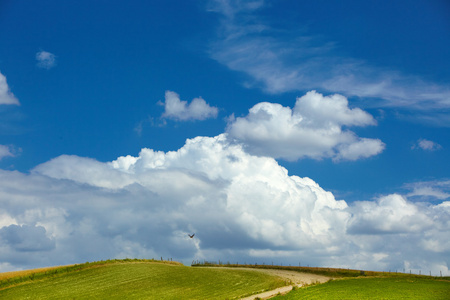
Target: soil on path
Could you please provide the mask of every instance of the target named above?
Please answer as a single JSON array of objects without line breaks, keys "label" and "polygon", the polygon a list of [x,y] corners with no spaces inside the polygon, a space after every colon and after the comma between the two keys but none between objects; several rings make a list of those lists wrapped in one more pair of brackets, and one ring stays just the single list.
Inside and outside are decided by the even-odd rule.
[{"label": "soil on path", "polygon": [[253,269],[243,268],[241,269],[252,270],[262,272],[272,275],[277,276],[289,281],[290,285],[273,290],[257,294],[247,297],[240,299],[243,300],[252,300],[256,298],[263,299],[268,299],[279,294],[283,294],[287,293],[292,290],[293,286],[302,287],[300,286],[308,285],[314,283],[324,283],[331,279],[330,277],[307,273],[303,273],[294,271],[283,270],[271,269]]}]

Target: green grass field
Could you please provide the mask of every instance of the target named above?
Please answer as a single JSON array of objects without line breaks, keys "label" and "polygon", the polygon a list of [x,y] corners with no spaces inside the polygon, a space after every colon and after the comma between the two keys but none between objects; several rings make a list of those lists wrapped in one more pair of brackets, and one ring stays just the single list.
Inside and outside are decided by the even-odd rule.
[{"label": "green grass field", "polygon": [[450,300],[450,277],[431,277],[406,273],[366,271],[346,269],[308,267],[282,266],[254,265],[219,265],[212,263],[204,263],[197,266],[214,266],[241,267],[261,269],[272,269],[296,271],[305,273],[309,273],[327,276],[335,279],[327,283],[309,286],[296,289],[285,295],[278,296],[270,299],[286,300],[301,299],[439,299],[443,299]]},{"label": "green grass field", "polygon": [[148,262],[119,262],[97,264],[90,264],[85,268],[78,269],[73,267],[69,270],[62,272],[53,272],[40,276],[28,277],[13,284],[3,281],[3,287],[0,283],[0,299],[230,299],[252,294],[258,291],[273,289],[285,285],[283,280],[261,273],[252,271],[208,268],[195,268],[179,265]]},{"label": "green grass field", "polygon": [[312,299],[402,299],[421,299],[446,300],[450,299],[450,281],[423,277],[409,277],[389,277],[381,278],[371,277],[334,280],[324,284],[311,286],[294,290],[285,295],[272,298],[274,300]]},{"label": "green grass field", "polygon": [[[0,299],[234,299],[286,285],[285,281],[269,275],[251,270],[222,268],[195,267],[188,267],[176,262],[163,262],[151,260],[134,260],[126,259],[88,263],[77,265],[4,273],[0,273]],[[450,278],[431,277],[396,273],[387,273],[364,271],[340,269],[269,266],[247,266],[253,268],[272,268],[313,273],[338,278],[327,283],[295,289],[286,295],[276,297],[271,299],[424,299],[450,299]]]}]

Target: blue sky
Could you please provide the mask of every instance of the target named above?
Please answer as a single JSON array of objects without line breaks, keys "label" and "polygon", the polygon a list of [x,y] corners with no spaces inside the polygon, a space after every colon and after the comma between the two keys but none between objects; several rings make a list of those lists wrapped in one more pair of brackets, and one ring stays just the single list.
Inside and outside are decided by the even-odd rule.
[{"label": "blue sky", "polygon": [[[56,1],[0,1],[0,170],[3,178],[0,182],[0,233],[4,255],[0,257],[0,271],[123,256],[170,256],[189,263],[193,258],[257,260],[280,258],[280,262],[295,263],[299,259],[318,265],[380,269],[398,268],[448,270],[450,247],[444,236],[449,233],[450,63],[450,5],[445,1],[296,1],[171,1],[79,1],[75,3]],[[419,252],[407,253],[407,245],[424,245]],[[144,237],[151,231],[163,247]],[[189,231],[197,231],[195,241],[185,239]],[[67,245],[87,244],[68,252]],[[96,244],[110,246],[107,252]],[[92,237],[85,233],[92,227]]]}]

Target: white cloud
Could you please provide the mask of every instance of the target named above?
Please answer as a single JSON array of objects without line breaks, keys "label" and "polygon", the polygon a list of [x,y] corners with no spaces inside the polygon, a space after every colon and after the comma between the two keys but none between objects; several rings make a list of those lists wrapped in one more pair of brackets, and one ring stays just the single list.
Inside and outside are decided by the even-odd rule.
[{"label": "white cloud", "polygon": [[1,211],[0,212],[0,228],[5,227],[12,225],[17,225],[17,221],[13,218],[5,213]]},{"label": "white cloud", "polygon": [[[278,28],[273,28],[263,23],[263,18],[258,16],[257,12],[264,6],[264,1],[256,1],[258,5],[248,6],[241,1],[210,1],[211,11],[218,13],[221,17],[216,40],[211,43],[210,48],[211,57],[232,70],[238,71],[249,75],[250,81],[245,83],[246,86],[259,87],[270,93],[280,93],[288,91],[318,89],[350,96],[365,97],[371,98],[371,105],[410,108],[428,113],[433,109],[433,117],[439,115],[441,109],[450,109],[450,90],[448,86],[427,82],[421,78],[402,74],[394,70],[388,70],[372,66],[364,61],[346,57],[338,57],[332,51],[335,47],[335,43],[322,41],[303,32],[291,32]],[[443,119],[449,120],[446,114]]]},{"label": "white cloud", "polygon": [[7,83],[6,77],[0,72],[0,105],[5,104],[16,105],[20,105],[19,101],[18,100],[13,94],[10,90],[10,89]]},{"label": "white cloud", "polygon": [[382,152],[385,148],[385,144],[381,140],[377,139],[360,138],[360,139],[350,144],[345,144],[337,146],[338,150],[337,155],[333,158],[335,161],[344,160],[348,160],[352,161],[376,155]]},{"label": "white cloud", "polygon": [[441,149],[442,147],[441,145],[430,140],[424,139],[420,139],[410,148],[413,149],[419,149],[419,148],[426,151],[435,151]]},{"label": "white cloud", "polygon": [[383,151],[385,144],[378,139],[360,138],[343,126],[360,126],[375,125],[376,123],[372,116],[358,108],[349,108],[347,99],[340,95],[325,96],[312,90],[305,95],[298,98],[293,109],[276,104],[264,102],[257,104],[250,109],[248,116],[231,119],[227,129],[230,138],[235,139],[244,144],[249,152],[254,154],[294,160],[307,157],[317,159],[330,157],[336,160],[355,160],[376,155]]},{"label": "white cloud", "polygon": [[14,157],[14,154],[13,154],[10,146],[2,145],[0,145],[0,160],[1,160],[5,157]]},{"label": "white cloud", "polygon": [[441,181],[431,181],[417,182],[405,185],[406,189],[412,191],[405,195],[409,198],[418,199],[427,201],[444,200],[450,198],[450,180],[443,180]]},{"label": "white cloud", "polygon": [[[411,203],[401,195],[389,195],[372,202],[355,202],[349,205],[344,201],[336,199],[311,179],[292,176],[272,158],[249,155],[240,144],[231,143],[224,134],[214,137],[199,137],[187,140],[185,145],[177,151],[161,152],[143,148],[138,156],[124,156],[108,163],[75,156],[60,156],[35,168],[30,174],[0,170],[0,267],[8,270],[79,262],[118,257],[171,257],[189,263],[194,259],[252,262],[296,263],[300,260],[305,264],[328,266],[354,267],[383,270],[411,266],[436,270],[447,264],[447,254],[450,248],[447,236],[450,217],[450,205],[448,201],[437,205]],[[189,239],[186,234],[196,232],[195,239]]]},{"label": "white cloud", "polygon": [[48,161],[48,162],[33,169],[32,173],[37,173],[59,179],[64,179],[68,178],[81,183],[86,183],[100,187],[108,188],[112,189],[117,188],[121,188],[133,182],[127,179],[127,175],[115,171],[109,166],[105,164],[89,158],[84,158],[76,156],[63,155]]},{"label": "white cloud", "polygon": [[193,120],[204,120],[210,118],[216,118],[218,113],[218,108],[209,106],[204,99],[200,98],[194,98],[189,105],[186,101],[181,101],[179,96],[177,93],[170,91],[166,91],[165,96],[165,101],[164,103],[165,111],[162,116],[163,118],[167,118],[176,120],[180,121]]},{"label": "white cloud", "polygon": [[424,197],[433,197],[437,199],[442,200],[449,198],[450,198],[450,193],[447,193],[437,189],[433,189],[432,187],[419,187],[414,189],[414,191],[406,195],[409,197],[417,197],[415,196]]},{"label": "white cloud", "polygon": [[36,53],[37,66],[40,68],[49,69],[54,67],[55,65],[56,67],[56,56],[53,54],[49,52],[45,51],[40,51]]},{"label": "white cloud", "polygon": [[351,208],[354,216],[349,225],[349,232],[355,234],[376,234],[408,233],[421,232],[425,231],[433,226],[433,221],[425,212],[425,208],[420,208],[416,205],[407,201],[405,197],[395,194],[381,197],[375,202],[364,201],[358,202]]}]

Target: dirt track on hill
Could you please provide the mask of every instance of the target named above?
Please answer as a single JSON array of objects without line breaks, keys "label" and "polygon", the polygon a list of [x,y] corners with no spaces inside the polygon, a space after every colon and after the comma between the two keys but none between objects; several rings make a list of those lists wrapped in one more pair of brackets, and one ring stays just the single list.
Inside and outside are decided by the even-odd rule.
[{"label": "dirt track on hill", "polygon": [[271,298],[279,293],[284,294],[292,290],[293,286],[299,287],[313,283],[319,282],[322,283],[326,282],[332,278],[329,277],[307,273],[303,273],[294,271],[271,269],[253,269],[243,268],[241,269],[257,271],[276,276],[280,277],[291,282],[291,285],[283,287],[270,291],[269,291],[243,298],[240,300],[252,300],[256,298],[265,299]]}]

